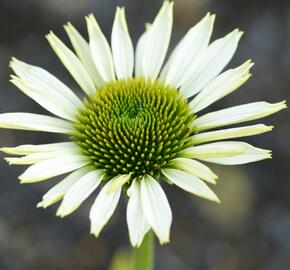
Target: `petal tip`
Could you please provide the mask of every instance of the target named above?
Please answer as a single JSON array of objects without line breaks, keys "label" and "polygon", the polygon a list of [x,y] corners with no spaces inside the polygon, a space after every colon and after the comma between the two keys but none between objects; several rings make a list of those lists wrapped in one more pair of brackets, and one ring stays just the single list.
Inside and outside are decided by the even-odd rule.
[{"label": "petal tip", "polygon": [[72,27],[72,26],[70,22],[67,22],[67,23],[63,25],[63,27],[67,33],[71,31]]},{"label": "petal tip", "polygon": [[288,108],[286,100],[285,100],[281,102],[280,101],[281,109],[285,109]]},{"label": "petal tip", "polygon": [[60,207],[62,206],[60,206],[57,211],[56,214],[57,217],[63,218],[65,215],[65,214],[62,208]]},{"label": "petal tip", "polygon": [[4,157],[4,160],[10,165],[14,164],[10,161],[12,161],[12,158],[6,157]]},{"label": "petal tip", "polygon": [[25,178],[27,177],[24,176],[24,174],[21,175],[17,178],[20,180],[20,184],[24,184],[29,183],[29,180]]},{"label": "petal tip", "polygon": [[167,235],[165,236],[167,237],[159,238],[160,245],[164,245],[169,243],[170,242],[170,238],[169,234]]},{"label": "petal tip", "polygon": [[11,67],[12,68],[16,62],[16,58],[12,57],[9,63],[9,67]]},{"label": "petal tip", "polygon": [[97,239],[98,238],[100,234],[100,230],[98,229],[91,229],[90,234],[94,235]]},{"label": "petal tip", "polygon": [[221,204],[221,200],[216,196],[211,200],[214,202],[218,204]]},{"label": "petal tip", "polygon": [[45,206],[44,201],[40,201],[42,202],[37,203],[36,207],[39,208],[45,208]]}]

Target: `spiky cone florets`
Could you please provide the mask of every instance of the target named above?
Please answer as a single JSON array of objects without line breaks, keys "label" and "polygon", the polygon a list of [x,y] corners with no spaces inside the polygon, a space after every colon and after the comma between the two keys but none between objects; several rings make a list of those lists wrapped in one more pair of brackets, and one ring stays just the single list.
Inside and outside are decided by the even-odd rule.
[{"label": "spiky cone florets", "polygon": [[187,139],[194,131],[190,128],[194,115],[188,106],[187,100],[180,95],[176,88],[170,87],[159,81],[153,81],[143,78],[136,78],[111,82],[102,87],[97,89],[96,95],[85,101],[85,108],[80,110],[77,118],[79,122],[75,125],[76,131],[74,137],[77,143],[82,149],[83,153],[89,158],[91,163],[98,169],[105,169],[108,175],[113,176],[120,174],[131,174],[132,178],[141,177],[147,174],[159,178],[161,170],[169,161],[175,158],[178,152],[188,146]]}]

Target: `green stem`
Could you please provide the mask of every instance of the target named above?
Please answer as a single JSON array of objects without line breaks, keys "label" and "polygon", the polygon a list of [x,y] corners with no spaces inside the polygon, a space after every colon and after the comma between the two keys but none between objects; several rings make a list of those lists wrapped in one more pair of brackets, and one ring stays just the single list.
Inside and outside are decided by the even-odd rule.
[{"label": "green stem", "polygon": [[154,264],[154,237],[152,231],[149,231],[144,238],[143,242],[139,248],[134,248],[133,251],[133,270],[153,270]]}]

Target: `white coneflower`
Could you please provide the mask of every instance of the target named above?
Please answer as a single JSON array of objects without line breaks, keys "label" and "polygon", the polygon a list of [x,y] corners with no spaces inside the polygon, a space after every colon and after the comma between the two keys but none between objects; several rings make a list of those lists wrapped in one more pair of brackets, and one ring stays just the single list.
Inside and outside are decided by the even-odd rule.
[{"label": "white coneflower", "polygon": [[172,218],[170,206],[160,183],[162,179],[200,197],[217,202],[218,198],[206,183],[215,184],[217,176],[201,161],[227,165],[243,164],[269,158],[270,151],[254,147],[244,142],[226,140],[269,132],[273,128],[262,124],[222,129],[218,128],[261,118],[286,108],[285,102],[274,103],[258,102],[237,106],[201,115],[200,111],[232,92],[248,80],[253,63],[249,60],[235,68],[223,71],[235,52],[242,33],[236,29],[224,37],[209,43],[215,17],[209,13],[196,25],[190,29],[176,47],[163,67],[170,39],[173,19],[173,3],[165,1],[158,15],[139,40],[135,52],[127,27],[124,8],[117,8],[113,26],[110,46],[93,15],[86,16],[89,38],[89,44],[69,22],[65,27],[75,52],[71,51],[54,33],[48,33],[47,38],[54,51],[85,94],[83,102],[64,84],[45,70],[14,59],[10,63],[15,74],[11,80],[20,90],[54,115],[50,116],[28,113],[4,113],[0,115],[0,127],[7,128],[60,133],[68,135],[67,142],[38,145],[23,145],[15,147],[5,147],[1,150],[8,154],[22,156],[5,158],[9,163],[31,165],[19,178],[22,183],[34,183],[68,173],[66,177],[46,193],[38,206],[45,208],[62,199],[56,215],[63,217],[75,211],[97,188],[101,187],[90,212],[91,232],[97,236],[112,215],[118,203],[123,188],[128,194],[127,219],[132,246],[140,246],[146,232],[152,228],[162,244],[168,242]]}]

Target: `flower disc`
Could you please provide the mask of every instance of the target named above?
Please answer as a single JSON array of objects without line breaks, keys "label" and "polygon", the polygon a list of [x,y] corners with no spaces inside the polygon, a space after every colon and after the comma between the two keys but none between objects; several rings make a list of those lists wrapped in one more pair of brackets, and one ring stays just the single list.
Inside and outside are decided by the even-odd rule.
[{"label": "flower disc", "polygon": [[161,168],[177,155],[178,152],[186,147],[186,140],[192,132],[190,125],[194,117],[188,105],[187,100],[180,95],[176,89],[168,86],[158,81],[152,81],[141,78],[121,80],[109,83],[98,89],[95,96],[91,97],[90,101],[85,100],[85,109],[80,110],[77,118],[79,123],[75,125],[76,131],[74,138],[78,145],[83,149],[83,153],[88,157],[93,165],[99,169],[106,169],[109,175],[130,174],[135,177],[142,176],[146,174],[153,176],[159,176]]}]

